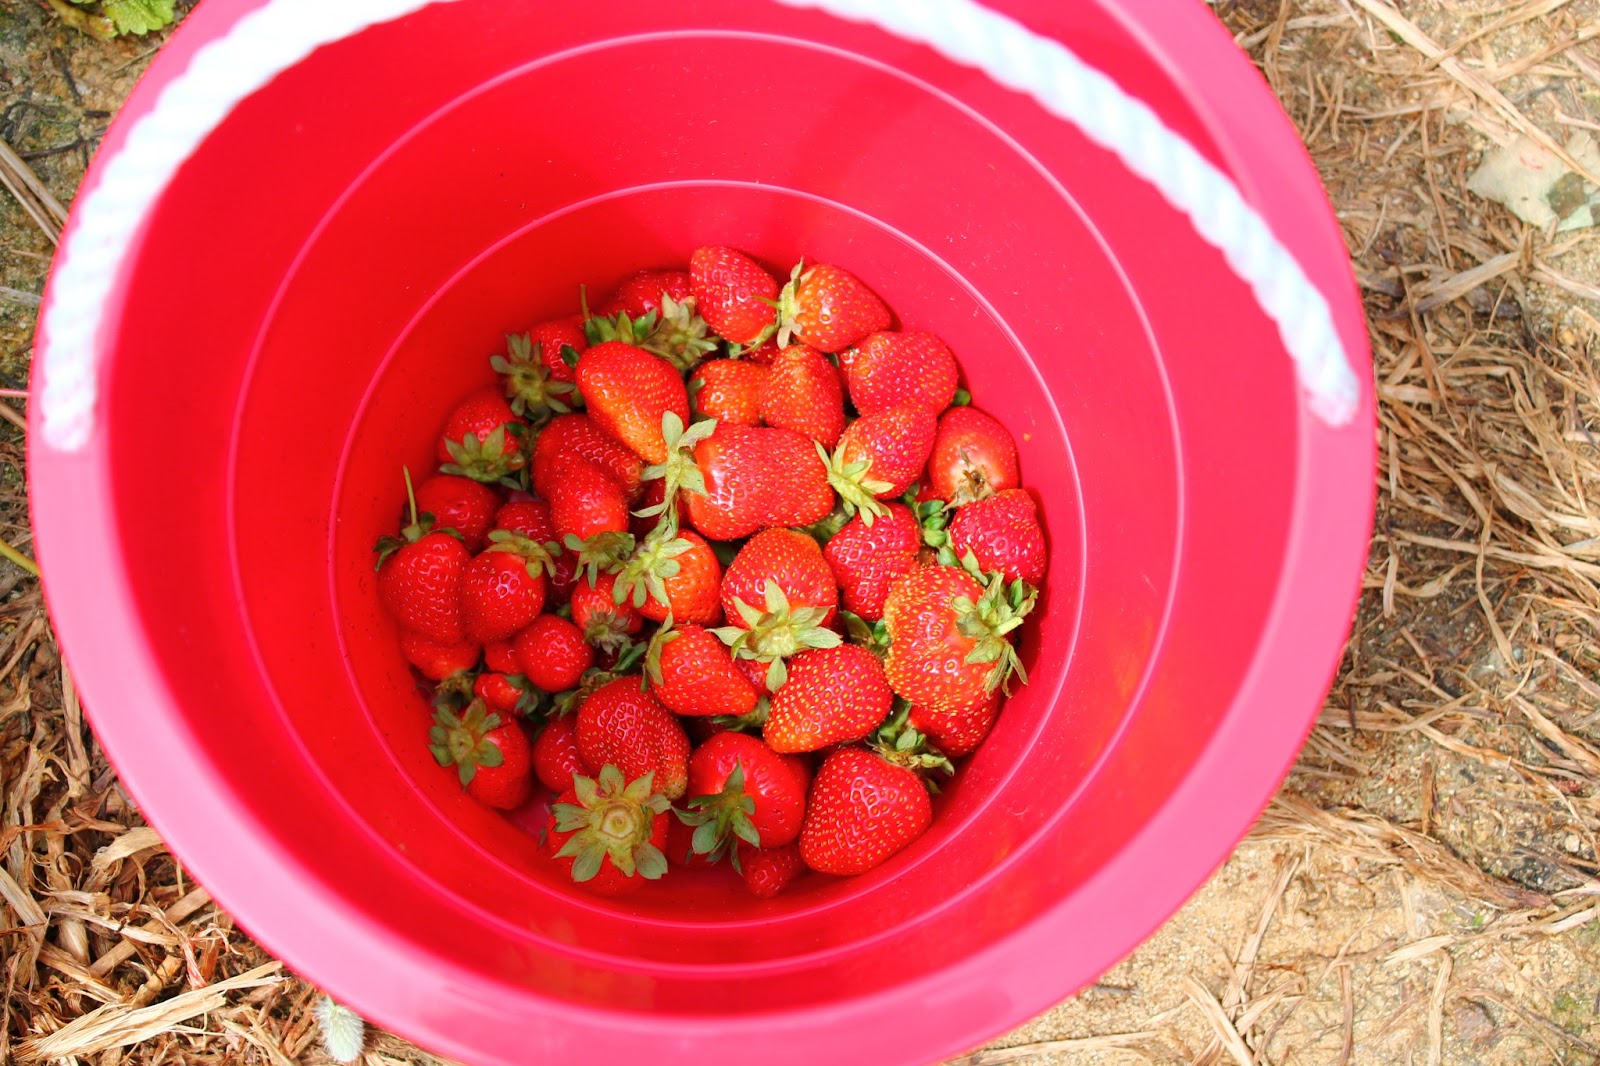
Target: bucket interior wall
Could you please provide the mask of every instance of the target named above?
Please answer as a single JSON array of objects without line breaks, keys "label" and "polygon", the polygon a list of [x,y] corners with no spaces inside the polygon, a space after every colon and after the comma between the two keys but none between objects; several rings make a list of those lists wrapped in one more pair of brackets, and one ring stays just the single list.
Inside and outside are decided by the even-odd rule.
[{"label": "bucket interior wall", "polygon": [[[1084,882],[1129,838],[1193,761],[1247,670],[1276,585],[1293,491],[1294,380],[1274,335],[1215,252],[1173,234],[1187,223],[1072,130],[977,75],[865,29],[759,5],[695,2],[666,15],[646,4],[619,3],[608,24],[629,27],[624,40],[560,7],[541,15],[468,0],[327,48],[245,104],[183,169],[142,245],[121,319],[108,418],[125,552],[147,610],[145,633],[202,738],[269,833],[305,853],[335,894],[361,897],[376,872],[388,878],[395,927],[506,982],[574,1001],[688,1012],[856,995],[985,945]],[[527,831],[470,802],[424,749],[426,710],[374,600],[371,543],[399,518],[402,464],[425,471],[442,418],[458,395],[491,379],[487,357],[537,319],[574,310],[579,282],[601,294],[638,266],[675,266],[705,243],[735,244],[781,269],[801,257],[844,264],[883,296],[905,326],[939,332],[956,351],[975,401],[1011,428],[1052,541],[1048,592],[1023,652],[1033,682],[1011,701],[995,734],[942,798],[934,830],[890,864],[856,880],[809,878],[793,894],[760,903],[735,884],[685,877],[623,905],[589,900],[551,876]],[[1059,16],[1076,49],[1107,68],[1144,62],[1114,22],[1087,3]],[[377,57],[406,81],[354,86],[340,71]],[[1140,72],[1180,128],[1195,122],[1154,69]],[[470,57],[433,46],[440,35],[478,42]]]}]

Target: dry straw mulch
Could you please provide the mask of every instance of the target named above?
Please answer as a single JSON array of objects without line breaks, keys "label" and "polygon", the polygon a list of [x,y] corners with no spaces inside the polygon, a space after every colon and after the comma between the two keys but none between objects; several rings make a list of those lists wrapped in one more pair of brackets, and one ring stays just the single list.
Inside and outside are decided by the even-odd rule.
[{"label": "dry straw mulch", "polygon": [[[1215,11],[1257,60],[1311,147],[1342,222],[1369,309],[1380,394],[1379,509],[1363,599],[1346,662],[1298,768],[1240,852],[1155,939],[1088,991],[966,1063],[1600,1063],[1600,681],[1600,373],[1600,249],[1593,232],[1540,233],[1465,189],[1483,150],[1521,134],[1563,152],[1571,133],[1600,129],[1600,13],[1594,0],[1218,0]],[[31,576],[0,561],[0,1003],[0,1063],[322,1063],[312,1009],[316,994],[251,945],[143,827],[85,726]],[[28,5],[0,15],[0,135],[22,158],[0,164],[29,205],[0,204],[0,386],[21,387],[35,294],[50,251],[51,205],[27,179],[68,200],[88,150],[149,48],[79,40]],[[0,537],[27,550],[19,435],[0,440]],[[433,1060],[380,1033],[367,1045],[370,1064]]]}]

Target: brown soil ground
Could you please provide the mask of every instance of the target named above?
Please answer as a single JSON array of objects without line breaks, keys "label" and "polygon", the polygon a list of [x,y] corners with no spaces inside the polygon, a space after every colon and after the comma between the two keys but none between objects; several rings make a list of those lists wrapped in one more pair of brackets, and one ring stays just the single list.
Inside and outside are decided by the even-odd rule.
[{"label": "brown soil ground", "polygon": [[[1178,916],[1098,984],[963,1063],[1600,1064],[1600,629],[1600,369],[1600,246],[1589,229],[1561,235],[1537,231],[1465,188],[1484,151],[1533,130],[1560,141],[1600,123],[1600,0],[1218,0],[1212,7],[1259,64],[1310,145],[1342,222],[1367,301],[1381,396],[1379,508],[1362,604],[1344,667],[1300,763],[1251,837]],[[272,964],[181,872],[118,789],[66,681],[34,579],[0,561],[0,1062],[33,1060],[36,1049],[71,1063],[321,1063],[309,986],[253,968]],[[0,137],[67,204],[101,132],[159,41],[95,41],[65,26],[36,0],[0,0]],[[52,254],[48,206],[41,222],[0,193],[0,388],[25,388],[36,299]],[[0,538],[28,551],[21,431],[0,421]],[[372,1035],[368,1064],[439,1061],[386,1034]]]}]

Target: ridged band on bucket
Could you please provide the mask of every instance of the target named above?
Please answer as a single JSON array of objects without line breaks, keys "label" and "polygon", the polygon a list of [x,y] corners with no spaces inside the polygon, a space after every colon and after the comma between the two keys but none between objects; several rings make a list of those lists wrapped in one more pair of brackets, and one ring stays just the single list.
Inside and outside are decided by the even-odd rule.
[{"label": "ridged band on bucket", "polygon": [[[1248,284],[1264,313],[1276,324],[1313,414],[1334,426],[1348,423],[1359,406],[1360,386],[1333,323],[1329,302],[1234,183],[1145,105],[1061,44],[971,0],[775,0],[787,6],[820,10],[928,46],[954,63],[980,70],[997,83],[1026,95],[1112,153],[1186,215],[1202,238],[1221,251],[1233,271]],[[80,451],[93,436],[98,395],[97,350],[108,303],[136,233],[180,167],[241,102],[322,46],[446,0],[270,0],[198,50],[186,70],[166,86],[149,112],[134,122],[123,145],[102,167],[98,184],[79,199],[41,317],[47,343],[42,354],[43,387],[40,397],[44,443],[62,452]]]}]

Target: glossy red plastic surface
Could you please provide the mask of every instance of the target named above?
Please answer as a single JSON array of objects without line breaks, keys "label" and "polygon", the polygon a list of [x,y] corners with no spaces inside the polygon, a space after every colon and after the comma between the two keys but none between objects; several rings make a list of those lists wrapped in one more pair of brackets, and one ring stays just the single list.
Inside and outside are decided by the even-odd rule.
[{"label": "glossy red plastic surface", "polygon": [[[150,820],[239,922],[301,973],[379,1023],[470,1063],[532,1062],[579,1052],[594,1060],[924,1063],[980,1043],[1086,984],[1138,944],[1223,860],[1279,783],[1317,712],[1348,627],[1371,523],[1373,443],[1369,366],[1358,358],[1366,401],[1353,425],[1335,431],[1309,416],[1275,332],[1222,261],[1152,190],[1027,99],[877,30],[751,0],[553,5],[461,0],[327,47],[244,104],[184,167],[134,251],[105,341],[99,427],[82,454],[31,448],[33,502],[48,596],[97,733]],[[400,464],[423,470],[450,401],[489,376],[503,333],[573,308],[579,282],[601,292],[641,265],[678,266],[702,243],[735,244],[781,268],[801,257],[847,265],[885,298],[905,325],[939,332],[958,355],[975,401],[1011,427],[1052,539],[1048,594],[1023,651],[1033,679],[940,805],[934,830],[887,865],[852,881],[808,877],[774,901],[684,874],[622,903],[584,898],[549,873],[524,830],[469,801],[424,750],[425,709],[374,599],[370,544],[396,522]],[[1236,179],[1329,296],[1351,353],[1367,343],[1340,236],[1305,155],[1261,79],[1194,0],[1009,2],[997,6],[1067,44],[1145,100]],[[106,141],[110,148],[196,50],[255,3],[205,0],[158,58]]]}]

